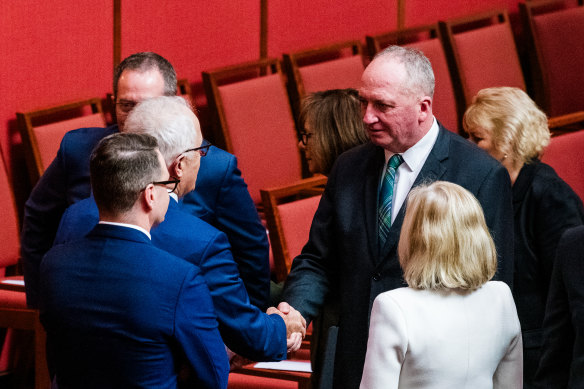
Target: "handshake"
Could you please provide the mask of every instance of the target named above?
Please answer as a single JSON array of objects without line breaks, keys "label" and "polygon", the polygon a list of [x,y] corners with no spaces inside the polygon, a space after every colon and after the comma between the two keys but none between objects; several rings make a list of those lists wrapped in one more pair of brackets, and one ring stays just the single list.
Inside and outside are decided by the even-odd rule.
[{"label": "handshake", "polygon": [[287,331],[287,349],[288,353],[297,351],[300,348],[302,341],[306,334],[306,321],[298,311],[293,308],[286,302],[283,302],[278,305],[278,308],[272,307],[268,308],[266,312],[268,315],[277,314],[282,317],[285,323]]}]

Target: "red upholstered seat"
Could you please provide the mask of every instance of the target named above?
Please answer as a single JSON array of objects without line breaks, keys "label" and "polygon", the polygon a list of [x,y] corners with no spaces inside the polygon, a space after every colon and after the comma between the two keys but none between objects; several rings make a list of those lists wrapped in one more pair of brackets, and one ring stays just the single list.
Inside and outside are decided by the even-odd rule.
[{"label": "red upholstered seat", "polygon": [[42,126],[33,127],[34,134],[38,148],[42,166],[45,170],[55,157],[59,148],[61,140],[65,133],[71,130],[84,127],[105,127],[105,122],[104,117],[102,113],[98,113],[67,120],[61,121]]},{"label": "red upholstered seat", "polygon": [[322,189],[327,179],[323,176],[318,176],[294,183],[290,185],[268,189],[262,189],[261,192],[274,260],[274,265],[276,277],[279,282],[284,281],[289,273],[292,261],[301,251],[308,239],[311,224],[320,200]]},{"label": "red upholstered seat", "polygon": [[248,375],[235,372],[229,374],[228,389],[276,389],[274,388],[283,389],[297,389],[298,385],[296,382],[292,381]]},{"label": "red upholstered seat", "polygon": [[[288,98],[279,66],[274,59],[267,62],[254,62],[235,67],[231,67],[203,73],[205,86],[210,106],[216,117],[220,128],[214,133],[217,141],[238,158],[238,164],[247,183],[250,194],[256,204],[260,203],[259,188],[279,186],[301,179],[301,159],[297,144],[297,137]],[[250,78],[233,82],[222,83],[234,77],[250,76],[250,71],[265,68],[266,64],[273,65],[273,73],[264,75],[252,73]]]},{"label": "red upholstered seat", "polygon": [[445,127],[454,132],[459,132],[459,122],[457,113],[455,96],[449,69],[445,54],[442,45],[437,23],[432,25],[394,31],[373,36],[366,36],[369,53],[372,56],[391,44],[401,45],[415,48],[423,52],[431,62],[435,77],[435,87],[433,103],[433,112],[436,117]]},{"label": "red upholstered seat", "polygon": [[445,51],[449,62],[458,102],[459,115],[461,118],[466,108],[480,89],[490,87],[507,86],[520,88],[525,91],[526,87],[507,12],[503,10],[490,12],[439,23],[444,40]]},{"label": "red upholstered seat", "polygon": [[459,132],[459,125],[458,116],[456,110],[456,101],[446,58],[441,43],[438,38],[406,45],[416,48],[423,52],[431,62],[435,76],[435,89],[433,103],[433,112],[436,117],[445,127],[454,132]]},{"label": "red upholstered seat", "polygon": [[[5,344],[12,344],[12,329],[34,330],[34,349],[29,351],[35,354],[35,389],[46,388],[50,386],[45,355],[45,335],[38,317],[38,311],[26,308],[26,300],[23,288],[15,285],[6,283],[7,280],[22,280],[22,276],[4,276],[8,267],[13,273],[20,259],[19,232],[19,224],[11,185],[6,172],[4,161],[0,154],[0,231],[2,231],[2,250],[0,250],[0,271],[2,275],[0,279],[0,328],[8,328]],[[1,369],[12,368],[17,363],[13,358],[15,348],[3,346],[0,361],[5,364]],[[19,287],[20,291],[11,290]],[[22,355],[27,353],[17,353]]]},{"label": "red upholstered seat", "polygon": [[101,104],[99,98],[94,98],[28,112],[17,112],[18,125],[25,149],[25,155],[32,185],[35,184],[56,155],[63,135],[70,130],[83,127],[104,127],[106,123]]},{"label": "red upholstered seat", "polygon": [[550,144],[543,154],[542,161],[552,166],[560,177],[569,184],[572,188],[580,197],[584,202],[584,129],[579,131],[558,136],[552,138]]},{"label": "red upholstered seat", "polygon": [[334,89],[358,88],[364,68],[364,59],[362,55],[361,43],[357,40],[353,40],[331,44],[320,47],[312,48],[284,54],[283,59],[289,82],[288,88],[296,118],[298,116],[300,103],[306,94],[319,91]]},{"label": "red upholstered seat", "polygon": [[302,78],[305,93],[308,93],[331,89],[359,88],[361,77],[364,69],[362,57],[357,55],[349,57],[337,59],[321,63],[300,67],[298,70]]},{"label": "red upholstered seat", "polygon": [[551,12],[540,13],[548,10],[552,4],[548,2],[533,2],[520,4],[525,29],[528,33],[532,50],[532,63],[536,85],[542,87],[536,89],[536,99],[549,116],[556,116],[584,110],[584,39],[584,6],[565,9],[556,9]]},{"label": "red upholstered seat", "polygon": [[[313,196],[305,199],[296,200],[296,201],[279,205],[278,208],[282,229],[285,239],[289,258],[293,258],[299,254],[306,243],[308,239],[311,223],[319,203],[321,196]],[[286,266],[290,267],[291,263]]]}]

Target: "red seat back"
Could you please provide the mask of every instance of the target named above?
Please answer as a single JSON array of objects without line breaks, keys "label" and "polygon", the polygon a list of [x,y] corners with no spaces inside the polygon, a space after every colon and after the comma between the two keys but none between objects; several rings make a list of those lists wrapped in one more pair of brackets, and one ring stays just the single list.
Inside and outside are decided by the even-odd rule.
[{"label": "red seat back", "polygon": [[550,144],[543,154],[542,161],[553,167],[557,173],[580,197],[584,202],[584,130],[557,136],[552,138]]},{"label": "red seat back", "polygon": [[206,86],[208,92],[208,99],[213,101],[210,105],[217,115],[217,123],[221,125],[220,133],[227,150],[235,155],[252,198],[257,205],[261,202],[259,188],[279,186],[299,180],[302,176],[300,154],[297,146],[298,142],[288,97],[279,67],[274,74],[260,75],[256,73],[252,78],[221,84],[222,75],[234,76],[249,73],[250,64],[238,68],[220,69],[216,71],[204,73]]},{"label": "red seat back", "polygon": [[533,16],[534,40],[539,58],[545,97],[546,111],[550,116],[556,116],[578,111],[584,110],[584,7],[578,7],[554,12]]}]

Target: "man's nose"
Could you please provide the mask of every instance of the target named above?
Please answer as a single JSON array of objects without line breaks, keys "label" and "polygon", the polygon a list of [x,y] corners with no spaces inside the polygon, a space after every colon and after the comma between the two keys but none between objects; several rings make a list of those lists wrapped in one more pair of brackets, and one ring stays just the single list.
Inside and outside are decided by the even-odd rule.
[{"label": "man's nose", "polygon": [[364,107],[363,112],[363,122],[367,124],[371,124],[377,121],[377,117],[371,105],[372,104],[368,104]]}]

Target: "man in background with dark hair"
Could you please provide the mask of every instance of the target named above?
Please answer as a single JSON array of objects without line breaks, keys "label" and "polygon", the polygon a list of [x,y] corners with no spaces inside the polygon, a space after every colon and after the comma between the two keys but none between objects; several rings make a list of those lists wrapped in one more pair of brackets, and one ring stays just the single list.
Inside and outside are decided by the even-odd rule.
[{"label": "man in background with dark hair", "polygon": [[[176,74],[171,64],[158,54],[146,52],[133,54],[122,61],[115,71],[113,85],[117,124],[106,128],[84,128],[71,131],[65,135],[55,159],[47,169],[33,190],[25,205],[21,247],[21,252],[25,273],[25,281],[28,305],[35,308],[38,304],[38,270],[43,256],[52,246],[61,216],[68,206],[89,196],[91,192],[89,180],[89,155],[99,140],[110,134],[124,131],[125,120],[134,106],[143,100],[164,95],[173,97],[176,93]],[[235,261],[252,303],[262,310],[267,309],[269,298],[269,279],[268,242],[266,234],[233,155],[212,146],[209,150],[206,158],[202,160],[197,182],[201,189],[187,194],[181,203],[182,209],[202,219],[226,234],[229,240]]]},{"label": "man in background with dark hair", "polygon": [[198,388],[226,388],[229,367],[208,289],[198,267],[155,247],[151,242],[150,229],[164,220],[169,202],[169,190],[173,188],[176,180],[171,180],[155,138],[144,134],[115,134],[102,139],[90,158],[91,182],[99,213],[99,223],[84,239],[53,247],[45,256],[40,268],[40,285],[39,301],[41,320],[47,332],[48,360],[57,385],[64,388],[107,388],[120,387],[177,388],[177,358],[185,356],[194,370]]}]

